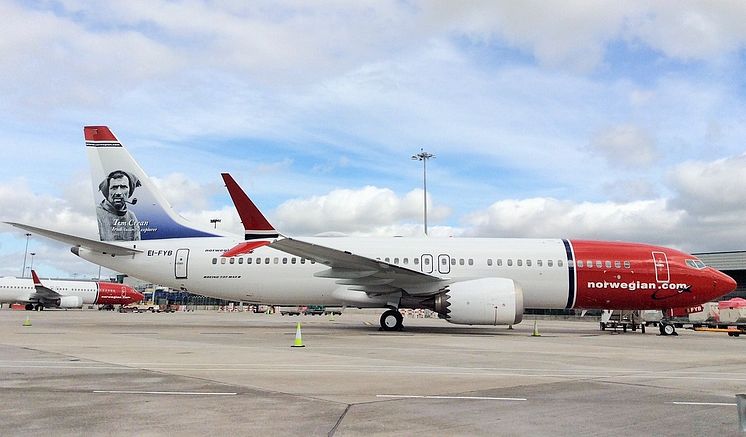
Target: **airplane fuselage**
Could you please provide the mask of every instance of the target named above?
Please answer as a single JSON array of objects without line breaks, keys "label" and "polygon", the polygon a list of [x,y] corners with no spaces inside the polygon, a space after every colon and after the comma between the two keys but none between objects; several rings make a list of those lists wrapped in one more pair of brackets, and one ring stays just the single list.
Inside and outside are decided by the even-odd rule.
[{"label": "airplane fuselage", "polygon": [[[522,287],[525,308],[562,309],[566,308],[661,309],[697,305],[723,295],[732,289],[733,280],[716,270],[706,267],[695,257],[673,249],[645,244],[554,239],[450,238],[324,238],[302,240],[380,260],[385,263],[443,278],[449,283],[485,278],[509,278]],[[376,307],[386,306],[386,298],[348,289],[333,279],[313,276],[330,268],[310,260],[292,256],[285,252],[261,246],[249,253],[228,257],[221,255],[244,241],[227,237],[203,237],[174,240],[146,240],[121,244],[144,251],[135,255],[121,256],[104,255],[81,248],[73,249],[82,258],[144,280],[204,295],[231,300],[272,304],[307,304]]]},{"label": "airplane fuselage", "polygon": [[[63,296],[79,296],[81,304],[100,304],[123,305],[133,303],[143,297],[127,285],[105,282],[62,280],[44,280],[44,286]],[[0,281],[0,303],[39,303],[52,304],[55,302],[46,302],[35,295],[36,291],[32,278],[2,277]]]}]

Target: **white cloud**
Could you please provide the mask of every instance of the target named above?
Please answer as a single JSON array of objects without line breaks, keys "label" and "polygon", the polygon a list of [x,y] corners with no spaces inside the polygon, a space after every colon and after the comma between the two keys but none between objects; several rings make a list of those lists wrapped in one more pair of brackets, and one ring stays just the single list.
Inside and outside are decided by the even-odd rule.
[{"label": "white cloud", "polygon": [[670,210],[664,200],[635,201],[623,203],[603,202],[598,203],[565,201],[549,198],[533,198],[529,199],[497,201],[487,209],[467,215],[464,222],[468,225],[467,235],[480,236],[555,238],[559,237],[672,243],[671,234],[675,232],[684,216],[684,211]]},{"label": "white cloud", "polygon": [[[334,231],[357,235],[381,235],[385,232],[394,232],[387,235],[397,235],[401,232],[411,236],[412,226],[400,227],[400,222],[415,219],[422,216],[422,190],[414,190],[401,197],[390,189],[371,186],[367,186],[360,189],[338,189],[322,196],[315,196],[305,199],[294,199],[285,202],[278,207],[275,215],[278,221],[275,226],[284,232],[303,235],[311,235],[324,232]],[[434,221],[442,220],[451,212],[447,207],[431,204],[432,200],[428,198],[428,219]]]},{"label": "white cloud", "polygon": [[722,159],[710,162],[700,161],[689,161],[678,165],[671,170],[668,176],[673,189],[677,194],[674,200],[674,204],[687,209],[695,216],[706,216],[737,213],[743,227],[746,210],[746,160],[746,153],[738,156]]},{"label": "white cloud", "polygon": [[646,130],[634,125],[627,124],[610,127],[599,132],[591,139],[590,150],[604,157],[610,166],[637,167],[645,167],[651,165],[656,157],[655,140]]}]

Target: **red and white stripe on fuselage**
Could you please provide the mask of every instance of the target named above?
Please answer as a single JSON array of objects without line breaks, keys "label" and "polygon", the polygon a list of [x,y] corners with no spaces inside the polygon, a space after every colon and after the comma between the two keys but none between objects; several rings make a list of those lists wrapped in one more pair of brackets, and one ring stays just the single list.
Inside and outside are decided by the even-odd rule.
[{"label": "red and white stripe on fuselage", "polygon": [[573,298],[572,285],[573,279],[570,280],[570,295],[574,302],[567,306],[572,308],[661,309],[692,306],[718,297],[728,292],[723,286],[723,274],[711,268],[699,269],[687,264],[685,260],[696,260],[695,257],[673,249],[636,243],[573,240],[568,242],[568,259],[574,260],[570,265],[570,277],[574,277],[575,291]]}]

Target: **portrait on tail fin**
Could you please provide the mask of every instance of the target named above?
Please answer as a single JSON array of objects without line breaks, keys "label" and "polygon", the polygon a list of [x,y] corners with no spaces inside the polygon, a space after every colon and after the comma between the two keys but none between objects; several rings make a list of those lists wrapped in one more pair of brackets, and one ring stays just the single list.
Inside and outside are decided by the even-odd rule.
[{"label": "portrait on tail fin", "polygon": [[137,199],[133,197],[135,189],[141,185],[139,179],[131,173],[121,170],[116,170],[109,173],[99,185],[99,190],[104,198],[96,207],[97,216],[100,239],[104,241],[129,241],[140,240],[140,225],[135,213],[127,208],[128,204],[136,205]]}]

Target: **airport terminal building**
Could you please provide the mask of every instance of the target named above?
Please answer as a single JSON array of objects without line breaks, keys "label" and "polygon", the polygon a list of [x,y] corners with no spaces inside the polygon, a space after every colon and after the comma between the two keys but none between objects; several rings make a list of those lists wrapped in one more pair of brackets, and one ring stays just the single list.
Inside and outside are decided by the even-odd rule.
[{"label": "airport terminal building", "polygon": [[716,252],[694,253],[697,257],[707,265],[722,271],[733,278],[737,283],[737,289],[719,300],[726,300],[735,297],[746,298],[746,251],[730,251],[728,252]]}]

